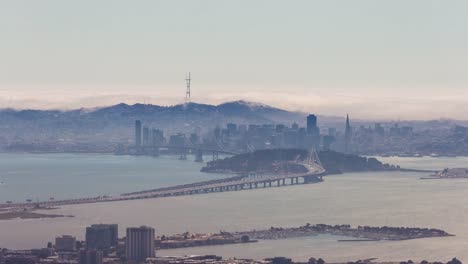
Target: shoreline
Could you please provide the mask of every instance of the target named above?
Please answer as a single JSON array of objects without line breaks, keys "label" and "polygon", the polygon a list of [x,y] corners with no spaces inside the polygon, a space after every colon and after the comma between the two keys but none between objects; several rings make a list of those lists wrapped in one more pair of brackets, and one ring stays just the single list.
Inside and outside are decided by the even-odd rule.
[{"label": "shoreline", "polygon": [[307,224],[304,226],[282,228],[284,227],[271,227],[270,229],[235,232],[234,235],[237,236],[247,235],[251,238],[261,240],[272,240],[293,238],[320,235],[331,235],[376,241],[380,241],[384,240],[391,241],[398,241],[425,238],[438,237],[443,237],[456,236],[439,229],[420,228],[398,227],[371,227],[367,226],[354,228],[349,225],[329,225],[321,224],[313,225]]},{"label": "shoreline", "polygon": [[307,225],[296,227],[270,227],[270,229],[233,232],[221,231],[218,233],[193,233],[187,232],[180,234],[166,236],[164,235],[156,239],[157,247],[162,250],[182,248],[189,248],[203,246],[211,246],[246,243],[260,243],[264,240],[284,240],[305,237],[310,237],[322,235],[329,235],[337,237],[337,242],[367,242],[390,241],[400,241],[427,238],[440,237],[448,237],[455,236],[442,230],[430,228],[402,227],[378,227],[364,226],[352,227],[349,225],[334,225],[318,224],[314,225],[306,224]]},{"label": "shoreline", "polygon": [[71,215],[51,214],[39,213],[31,211],[8,211],[6,212],[0,212],[0,221],[5,221],[19,219],[25,220],[28,219],[39,219],[52,218],[56,218],[75,217]]}]

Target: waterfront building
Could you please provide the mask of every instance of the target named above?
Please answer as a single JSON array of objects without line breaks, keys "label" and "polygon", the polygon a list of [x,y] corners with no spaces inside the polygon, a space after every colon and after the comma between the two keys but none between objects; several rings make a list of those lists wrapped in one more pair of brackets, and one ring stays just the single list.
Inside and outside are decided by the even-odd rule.
[{"label": "waterfront building", "polygon": [[88,249],[101,250],[106,252],[112,247],[118,244],[118,224],[95,224],[86,228],[86,248]]},{"label": "waterfront building", "polygon": [[63,237],[56,237],[55,242],[55,250],[59,252],[68,252],[75,251],[76,249],[76,238],[72,236],[66,235],[61,236]]},{"label": "waterfront building", "polygon": [[142,124],[140,120],[136,120],[135,123],[135,143],[136,147],[140,147],[142,142],[141,140],[142,132]]},{"label": "waterfront building", "polygon": [[143,226],[139,227],[127,228],[126,233],[125,248],[127,260],[135,262],[140,262],[145,261],[146,258],[150,258],[155,257],[155,232],[154,228]]},{"label": "waterfront building", "polygon": [[86,250],[81,250],[78,255],[78,264],[102,264],[103,262],[103,254],[101,251],[97,250],[89,249],[84,249]]}]

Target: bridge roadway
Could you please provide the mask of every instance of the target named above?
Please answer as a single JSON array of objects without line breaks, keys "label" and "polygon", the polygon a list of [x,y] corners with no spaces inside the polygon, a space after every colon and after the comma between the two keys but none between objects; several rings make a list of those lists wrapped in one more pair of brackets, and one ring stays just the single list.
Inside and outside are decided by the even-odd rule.
[{"label": "bridge roadway", "polygon": [[50,207],[66,205],[118,201],[155,198],[173,196],[189,195],[206,193],[232,191],[271,187],[275,186],[278,187],[288,185],[286,180],[290,181],[289,185],[299,184],[299,178],[303,178],[302,183],[309,183],[322,181],[322,176],[326,171],[321,165],[317,164],[296,163],[304,166],[308,171],[303,173],[280,175],[275,175],[263,177],[237,176],[229,178],[196,183],[145,191],[123,194],[116,196],[102,196],[86,198],[58,200],[52,200],[33,203],[0,204],[0,208],[7,208],[14,209],[40,207]]},{"label": "bridge roadway", "polygon": [[290,185],[299,184],[299,178],[304,178],[303,183],[317,182],[322,180],[322,175],[325,171],[322,167],[314,165],[302,164],[308,171],[304,173],[281,175],[274,175],[267,177],[258,177],[254,178],[248,177],[244,177],[236,180],[210,184],[198,186],[192,186],[183,188],[179,188],[167,190],[158,190],[120,195],[124,198],[131,199],[154,198],[161,197],[187,195],[202,193],[218,192],[238,190],[259,188],[258,187],[263,184],[263,188],[277,186],[277,187],[287,185],[286,180],[290,179]]}]

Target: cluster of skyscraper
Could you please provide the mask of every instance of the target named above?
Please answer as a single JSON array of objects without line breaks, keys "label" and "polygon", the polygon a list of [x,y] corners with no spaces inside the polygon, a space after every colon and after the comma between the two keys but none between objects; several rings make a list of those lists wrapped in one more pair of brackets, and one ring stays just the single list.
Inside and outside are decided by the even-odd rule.
[{"label": "cluster of skyscraper", "polygon": [[[248,125],[242,124],[228,123],[225,128],[216,127],[212,133],[208,133],[204,139],[200,141],[199,133],[192,133],[188,137],[184,134],[180,133],[171,135],[167,142],[162,131],[158,129],[151,130],[147,127],[142,127],[141,121],[137,120],[135,124],[135,146],[139,149],[144,149],[144,147],[159,146],[166,142],[168,146],[173,146],[184,147],[196,145],[200,148],[213,149],[217,149],[221,148],[235,152],[246,152],[258,149],[279,148],[329,149],[333,143],[337,140],[337,133],[335,128],[328,128],[328,134],[321,134],[317,123],[318,119],[316,115],[310,113],[306,120],[306,127],[300,127],[296,122],[289,127],[283,124],[265,124],[261,125],[253,124]],[[347,115],[344,139],[339,141],[344,143],[340,150],[348,152],[352,138],[352,132],[348,116]]]},{"label": "cluster of skyscraper", "polygon": [[[78,264],[102,264],[104,256],[116,251],[119,246],[118,229],[118,224],[96,224],[86,228],[85,247],[78,242],[77,244],[76,238],[72,236],[65,236],[57,237],[55,243],[55,250],[58,252],[74,252],[79,249],[78,256]],[[125,241],[123,246],[125,247],[125,257],[127,261],[137,263],[142,262],[149,258],[155,257],[155,229],[150,227],[143,226],[139,227],[133,227],[127,228]]]},{"label": "cluster of skyscraper", "polygon": [[166,143],[171,146],[183,146],[189,144],[198,144],[200,140],[199,136],[200,130],[195,133],[191,133],[188,137],[182,133],[177,133],[170,136],[168,141],[164,136],[164,132],[159,129],[151,128],[144,126],[142,126],[142,122],[139,120],[135,120],[135,147],[140,149],[144,149],[150,147],[160,146]]},{"label": "cluster of skyscraper", "polygon": [[[242,124],[238,125],[233,123],[227,124],[226,128],[222,129],[218,127],[213,130],[214,137],[217,141],[226,143],[232,148],[236,149],[241,152],[244,151],[243,146],[247,146],[248,150],[256,149],[279,148],[329,149],[336,140],[338,136],[335,128],[328,128],[328,134],[321,134],[318,124],[318,119],[316,115],[312,114],[307,116],[306,121],[306,127],[300,127],[297,123],[293,123],[290,127],[283,124],[246,125]],[[343,140],[349,145],[351,141],[352,130],[348,118],[346,122],[346,127],[345,136]]]},{"label": "cluster of skyscraper", "polygon": [[163,131],[158,129],[146,127],[147,126],[142,126],[142,122],[140,120],[136,120],[135,125],[135,143],[136,147],[154,146],[162,144],[165,140]]}]

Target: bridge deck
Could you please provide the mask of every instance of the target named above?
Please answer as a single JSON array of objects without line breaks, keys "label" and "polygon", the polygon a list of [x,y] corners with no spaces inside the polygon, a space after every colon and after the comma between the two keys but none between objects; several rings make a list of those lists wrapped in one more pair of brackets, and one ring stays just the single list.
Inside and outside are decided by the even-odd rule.
[{"label": "bridge deck", "polygon": [[303,173],[280,175],[275,175],[267,177],[249,178],[251,177],[231,177],[230,180],[217,182],[217,180],[172,187],[155,190],[144,191],[120,195],[115,197],[109,196],[103,196],[87,198],[58,200],[30,203],[0,204],[0,208],[21,208],[38,206],[39,207],[50,207],[64,205],[92,203],[130,200],[154,198],[172,196],[187,195],[199,193],[221,192],[226,191],[244,189],[250,189],[257,188],[259,184],[264,184],[263,187],[271,186],[272,182],[277,182],[277,186],[285,185],[285,180],[290,179],[292,184],[294,184],[294,179],[298,185],[298,178],[319,177],[326,171],[321,165],[316,164],[297,163],[304,166],[307,170],[307,172]]}]

